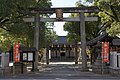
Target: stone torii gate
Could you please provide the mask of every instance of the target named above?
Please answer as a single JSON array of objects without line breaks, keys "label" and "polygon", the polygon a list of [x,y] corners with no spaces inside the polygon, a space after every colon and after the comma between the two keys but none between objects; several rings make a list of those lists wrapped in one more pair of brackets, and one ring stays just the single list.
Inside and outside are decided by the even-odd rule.
[{"label": "stone torii gate", "polygon": [[[86,17],[85,18],[84,13],[89,13],[98,12],[98,8],[95,6],[91,6],[93,7],[70,7],[64,8],[66,7],[60,8],[30,8],[31,13],[35,13],[36,15],[35,17],[29,18],[24,18],[24,21],[27,22],[35,22],[36,24],[34,34],[34,46],[38,51],[39,45],[38,46],[39,42],[39,22],[48,22],[53,21],[51,22],[60,21],[80,21],[80,30],[81,42],[81,46],[82,62],[82,70],[86,70],[87,66],[86,51],[86,40],[85,25],[85,21],[97,21],[97,17]],[[41,19],[40,14],[51,14],[56,13],[56,10],[62,10],[62,13],[79,13],[80,16],[76,18],[62,18],[58,19],[54,18],[42,18]],[[36,54],[35,64],[35,68],[37,68],[38,58],[38,54]],[[75,57],[76,61],[78,60],[78,56]],[[48,56],[47,58],[47,63],[48,61]]]}]

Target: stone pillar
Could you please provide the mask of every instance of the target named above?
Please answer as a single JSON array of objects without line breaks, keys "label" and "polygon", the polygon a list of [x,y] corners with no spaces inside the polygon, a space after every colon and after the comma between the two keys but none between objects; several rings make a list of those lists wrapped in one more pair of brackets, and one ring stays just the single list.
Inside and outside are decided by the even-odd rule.
[{"label": "stone pillar", "polygon": [[39,43],[39,25],[40,17],[39,13],[36,13],[35,19],[35,23],[36,25],[34,29],[34,46],[37,50],[36,54],[35,55],[35,62],[34,67],[35,69],[33,70],[37,69],[38,63],[38,55]]},{"label": "stone pillar", "polygon": [[83,12],[81,12],[80,15],[80,27],[81,41],[81,48],[82,62],[82,70],[86,70],[87,68],[87,64],[86,51],[86,39],[85,26],[85,17]]}]

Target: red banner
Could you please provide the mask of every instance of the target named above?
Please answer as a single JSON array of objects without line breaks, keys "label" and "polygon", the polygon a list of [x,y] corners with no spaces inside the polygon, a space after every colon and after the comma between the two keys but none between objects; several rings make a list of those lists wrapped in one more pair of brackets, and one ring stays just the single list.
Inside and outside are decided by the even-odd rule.
[{"label": "red banner", "polygon": [[20,43],[18,42],[14,44],[14,62],[20,62]]},{"label": "red banner", "polygon": [[109,62],[109,42],[102,42],[102,62]]}]

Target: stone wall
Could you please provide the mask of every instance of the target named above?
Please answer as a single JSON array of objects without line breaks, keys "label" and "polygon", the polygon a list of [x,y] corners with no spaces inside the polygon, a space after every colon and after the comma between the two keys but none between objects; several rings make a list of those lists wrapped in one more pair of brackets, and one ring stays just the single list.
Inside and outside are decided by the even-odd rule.
[{"label": "stone wall", "polygon": [[[10,76],[15,75],[22,74],[27,72],[27,69],[25,65],[23,65],[23,68],[21,64],[18,64],[16,65],[13,67],[14,66],[10,67],[0,68],[0,77]],[[14,71],[13,69],[14,67]],[[22,69],[23,69],[23,70],[22,71]]]},{"label": "stone wall", "polygon": [[94,65],[92,66],[92,70],[94,73],[103,74],[111,74],[109,75],[120,77],[120,69],[114,69],[108,66],[103,66],[102,68],[102,65]]},{"label": "stone wall", "polygon": [[10,67],[6,67],[4,68],[0,68],[0,76],[2,77],[9,76],[13,75],[11,73]]},{"label": "stone wall", "polygon": [[92,70],[94,73],[107,74],[109,73],[109,66],[106,66],[106,64],[104,64],[100,61],[102,60],[98,60],[95,62],[94,63],[92,66]]},{"label": "stone wall", "polygon": [[110,72],[111,75],[120,77],[120,69],[116,69],[110,68],[109,72]]},{"label": "stone wall", "polygon": [[[22,74],[27,72],[27,68],[26,65],[22,64],[15,64],[14,67],[11,68],[11,70],[13,73],[14,74]],[[14,70],[13,71],[13,69],[14,69]]]}]

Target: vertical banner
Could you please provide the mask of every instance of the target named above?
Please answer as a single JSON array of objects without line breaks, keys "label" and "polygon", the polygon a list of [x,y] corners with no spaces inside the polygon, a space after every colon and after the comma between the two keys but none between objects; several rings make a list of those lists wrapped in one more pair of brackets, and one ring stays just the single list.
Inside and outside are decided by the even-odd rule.
[{"label": "vertical banner", "polygon": [[102,62],[109,62],[109,42],[102,42]]},{"label": "vertical banner", "polygon": [[14,60],[15,64],[16,62],[20,62],[20,44],[21,43],[17,42],[14,44]]}]

